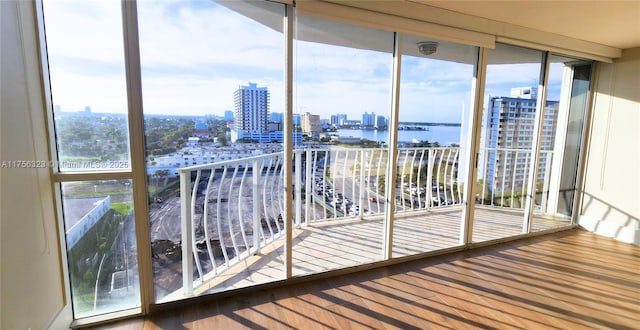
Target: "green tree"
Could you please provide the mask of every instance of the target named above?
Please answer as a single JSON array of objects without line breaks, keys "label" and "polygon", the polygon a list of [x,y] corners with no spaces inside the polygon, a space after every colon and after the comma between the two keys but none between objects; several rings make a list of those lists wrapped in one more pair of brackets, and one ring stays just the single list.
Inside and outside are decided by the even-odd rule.
[{"label": "green tree", "polygon": [[217,136],[218,142],[221,146],[227,146],[228,144],[228,142],[225,134],[220,134]]},{"label": "green tree", "polygon": [[379,193],[384,193],[385,191],[386,186],[386,181],[384,176],[379,176],[377,180],[378,187],[377,188]]}]

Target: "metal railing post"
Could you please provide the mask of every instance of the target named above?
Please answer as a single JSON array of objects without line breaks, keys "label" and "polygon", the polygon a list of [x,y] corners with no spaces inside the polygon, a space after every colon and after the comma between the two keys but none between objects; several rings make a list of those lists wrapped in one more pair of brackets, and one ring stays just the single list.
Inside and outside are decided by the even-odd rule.
[{"label": "metal railing post", "polygon": [[[401,202],[400,204],[402,207],[402,211],[406,211],[405,201],[404,194],[404,188],[405,184],[404,180],[406,172],[406,166],[408,158],[409,151],[410,150],[406,149],[404,150],[405,156],[402,162],[402,166],[400,192],[400,196],[396,196],[396,198],[399,197]],[[398,156],[397,159],[397,163],[400,163],[400,156]],[[396,188],[394,184],[394,189]]]},{"label": "metal railing post", "polygon": [[260,249],[260,244],[261,226],[259,209],[260,199],[260,186],[261,167],[259,163],[259,160],[255,159],[252,166],[252,183],[253,187],[252,192],[252,203],[253,211],[252,209],[253,219],[253,238],[254,254],[259,253]]},{"label": "metal railing post", "polygon": [[[438,201],[438,205],[436,206],[440,206],[442,203],[441,193],[440,186],[440,179],[442,166],[442,162],[444,157],[444,150],[439,150],[435,150],[435,154],[438,155],[438,163],[436,177],[436,192]],[[441,155],[438,153],[441,151]]]},{"label": "metal railing post", "polygon": [[426,202],[427,209],[428,208],[433,207],[433,171],[435,159],[434,151],[435,150],[430,148],[428,151],[428,157],[427,162],[428,160],[427,169],[427,175],[428,195],[426,192],[426,196],[429,196],[429,200],[424,202]]},{"label": "metal railing post", "polygon": [[298,226],[301,224],[302,202],[301,198],[303,197],[301,192],[302,188],[302,179],[301,175],[302,169],[302,151],[297,149],[294,153],[295,158],[294,161],[295,164],[294,167],[295,202],[295,225]]},{"label": "metal railing post", "polygon": [[310,216],[311,212],[311,203],[313,200],[314,193],[312,185],[312,178],[313,174],[312,169],[312,151],[310,148],[305,151],[306,155],[306,169],[305,174],[306,172],[305,181],[305,210],[304,225],[308,225],[308,220]]},{"label": "metal railing post", "polygon": [[[364,207],[363,200],[365,189],[368,189],[368,187],[365,183],[365,168],[366,154],[365,150],[362,150],[361,155],[360,178],[359,190],[358,201],[359,212],[358,216],[360,220],[364,220],[364,216],[363,207]],[[355,200],[354,202],[353,200],[354,204],[355,206]]]},{"label": "metal railing post", "polygon": [[[419,158],[418,166],[416,182],[416,188],[418,203],[418,208],[422,208],[423,204],[422,203],[422,195],[421,190],[422,188],[420,184],[421,175],[421,171],[422,171],[425,152],[425,151],[424,147],[421,151],[420,160]],[[426,194],[426,190],[425,188],[425,192]],[[426,204],[425,207],[426,209]]]}]

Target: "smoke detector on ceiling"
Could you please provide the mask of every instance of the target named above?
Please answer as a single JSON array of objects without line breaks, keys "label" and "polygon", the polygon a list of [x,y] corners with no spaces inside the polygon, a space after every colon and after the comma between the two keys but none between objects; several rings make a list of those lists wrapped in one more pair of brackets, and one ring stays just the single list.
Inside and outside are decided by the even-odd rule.
[{"label": "smoke detector on ceiling", "polygon": [[438,46],[438,42],[432,41],[421,41],[423,42],[419,42],[416,44],[420,53],[427,56],[434,54],[436,51]]}]

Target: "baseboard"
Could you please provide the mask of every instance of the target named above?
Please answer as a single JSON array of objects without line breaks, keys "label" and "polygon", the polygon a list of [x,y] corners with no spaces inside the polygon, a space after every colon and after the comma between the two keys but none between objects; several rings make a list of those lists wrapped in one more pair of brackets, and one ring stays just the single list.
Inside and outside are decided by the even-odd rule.
[{"label": "baseboard", "polygon": [[635,245],[640,246],[640,229],[627,226],[623,226],[603,220],[587,216],[581,216],[579,220],[579,226],[594,233],[605,236],[610,237],[623,242]]}]

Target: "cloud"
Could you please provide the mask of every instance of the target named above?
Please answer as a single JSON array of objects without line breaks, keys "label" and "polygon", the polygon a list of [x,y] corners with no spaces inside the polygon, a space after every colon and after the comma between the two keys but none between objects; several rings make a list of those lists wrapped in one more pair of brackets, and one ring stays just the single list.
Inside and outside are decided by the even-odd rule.
[{"label": "cloud", "polygon": [[539,83],[540,71],[541,67],[539,63],[516,63],[512,64],[487,65],[487,68],[485,94],[493,96],[510,96],[510,88],[532,86],[537,87]]},{"label": "cloud", "polygon": [[[271,112],[284,112],[284,38],[282,33],[211,1],[184,2],[140,0],[138,4],[140,43],[143,79],[143,97],[145,113],[221,114],[233,108],[233,93],[239,86],[252,82],[269,88],[271,99]],[[54,103],[62,105],[63,109],[81,109],[88,104],[95,112],[125,112],[126,106],[123,48],[119,2],[101,1],[45,1],[45,9]],[[295,112],[313,112],[326,118],[335,113],[347,113],[351,119],[359,119],[364,111],[390,116],[391,107],[391,53],[358,48],[338,46],[308,41],[295,41],[294,84]],[[473,66],[439,60],[404,56],[402,66],[401,102],[400,119],[406,121],[436,121],[459,122],[462,105],[468,108]],[[540,64],[489,65],[487,76],[486,94],[507,96],[511,87],[537,85]],[[363,29],[349,29],[346,24],[344,29],[333,29],[345,35],[336,36],[336,40],[355,43],[365,40],[356,33],[366,33]],[[270,10],[260,12],[271,21],[283,12],[280,4],[264,3]],[[553,86],[559,86],[559,80],[552,77]]]},{"label": "cloud", "polygon": [[365,86],[360,83],[345,81],[321,81],[323,82],[301,83],[295,84],[297,89],[296,94],[295,111],[302,113],[307,111],[312,113],[321,114],[322,118],[327,118],[332,114],[340,113],[347,114],[349,119],[361,119],[361,115],[365,112],[374,112],[378,114],[388,115],[391,103],[390,94],[390,84],[369,84]]},{"label": "cloud", "polygon": [[260,70],[265,67],[283,67],[284,49],[284,37],[282,33],[273,30],[211,1],[200,3],[196,6],[190,2],[168,5],[161,1],[140,1],[139,6],[139,15],[141,54],[143,65],[150,67],[172,66],[179,67],[196,68],[209,65],[229,65],[242,66],[247,70]]},{"label": "cloud", "polygon": [[[143,78],[143,90],[144,112],[148,114],[174,114],[197,115],[215,114],[222,115],[225,110],[234,110],[233,95],[238,86],[247,84],[247,82],[236,79],[205,79],[195,76],[168,76],[160,77]],[[260,86],[270,86],[270,110],[274,112],[284,112],[284,92],[277,93],[284,90],[282,81],[264,80],[266,81],[254,81]]]},{"label": "cloud", "polygon": [[390,112],[391,65],[392,55],[387,53],[302,41],[296,43],[294,94],[296,98],[296,112],[310,112],[320,114],[324,119],[335,113],[347,114],[350,120],[359,120],[364,112],[373,112],[388,116]]},{"label": "cloud", "polygon": [[51,66],[50,70],[51,82],[51,91],[54,104],[61,105],[62,111],[78,111],[83,110],[85,106],[90,106],[93,112],[99,112],[122,113],[127,111],[126,85],[124,75],[113,75],[93,76],[90,74],[80,74],[69,71],[65,68],[57,66]]},{"label": "cloud", "polygon": [[89,59],[100,62],[113,63],[124,63],[123,41],[120,3],[116,1],[60,1],[44,1],[45,23],[49,55],[55,58],[60,57]]},{"label": "cloud", "polygon": [[462,107],[469,108],[470,97],[473,74],[473,66],[454,62],[450,62],[421,57],[404,56],[402,66],[402,81],[400,93],[400,112],[399,116],[401,121],[413,121],[444,122],[461,123]]},{"label": "cloud", "polygon": [[[141,57],[143,77],[143,99],[146,113],[173,113],[210,114],[233,108],[233,92],[239,85],[254,82],[270,88],[272,109],[281,112],[284,108],[284,40],[282,34],[259,24],[212,2],[143,1],[138,1]],[[47,1],[45,5],[48,46],[54,102],[66,109],[80,109],[89,104],[95,112],[126,112],[126,98],[124,68],[124,56],[119,3],[104,1]]]}]

